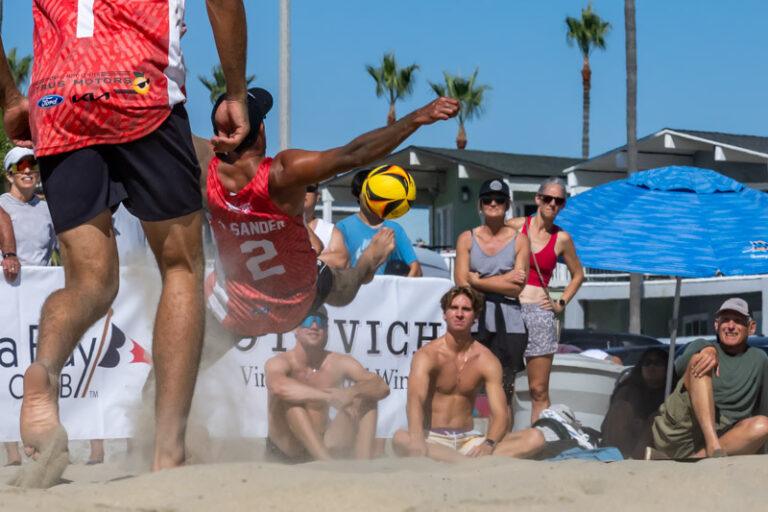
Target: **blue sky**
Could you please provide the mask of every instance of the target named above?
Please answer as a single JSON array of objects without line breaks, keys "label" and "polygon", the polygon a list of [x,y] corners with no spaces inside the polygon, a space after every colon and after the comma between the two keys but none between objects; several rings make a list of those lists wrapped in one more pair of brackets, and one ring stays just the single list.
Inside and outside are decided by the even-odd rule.
[{"label": "blue sky", "polygon": [[[586,2],[569,0],[460,2],[452,0],[371,2],[355,0],[292,0],[292,115],[291,146],[318,150],[343,144],[358,134],[384,124],[387,112],[386,100],[374,96],[374,82],[365,71],[365,64],[378,64],[384,52],[394,51],[400,64],[419,63],[414,94],[396,107],[400,116],[434,98],[427,80],[440,81],[443,69],[468,75],[479,66],[478,82],[490,85],[485,115],[467,124],[468,149],[568,156],[580,156],[582,97],[580,71],[582,63],[578,49],[566,44],[564,16],[577,16]],[[765,54],[768,47],[768,32],[764,27],[768,6],[756,0],[724,3],[711,0],[637,1],[638,53],[638,135],[643,136],[666,126],[768,136],[765,84],[768,78]],[[594,1],[594,10],[613,25],[606,51],[595,51],[591,59],[593,74],[590,155],[597,155],[625,142],[625,78],[623,1]],[[194,133],[209,137],[209,97],[196,75],[209,73],[217,58],[203,0],[188,0],[186,18],[189,30],[183,42],[188,74],[188,105]],[[249,29],[247,73],[257,75],[256,83],[276,93],[278,81],[278,1],[246,0]],[[27,0],[4,1],[3,39],[6,50],[17,45],[22,53],[32,53],[31,3]],[[457,128],[453,121],[420,129],[406,144],[453,147]],[[277,111],[266,119],[270,154],[277,151]]]}]

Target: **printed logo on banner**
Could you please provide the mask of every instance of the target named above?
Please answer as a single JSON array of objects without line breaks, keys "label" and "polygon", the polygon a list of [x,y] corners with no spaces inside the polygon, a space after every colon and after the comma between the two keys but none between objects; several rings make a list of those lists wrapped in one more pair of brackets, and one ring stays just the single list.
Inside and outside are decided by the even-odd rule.
[{"label": "printed logo on banner", "polygon": [[[122,363],[127,364],[143,363],[151,365],[151,357],[141,344],[131,339],[130,361],[125,353],[121,358],[121,348],[126,345],[126,334],[115,324],[110,322],[113,313],[111,309],[105,322],[101,339],[91,338],[90,343],[85,340],[80,342],[62,370],[59,385],[59,398],[98,398],[98,390],[91,388],[92,379],[97,368],[114,369]],[[4,368],[16,368],[20,372],[10,376],[7,385],[9,395],[16,399],[21,399],[23,395],[23,372],[24,368],[20,368],[19,355],[22,345],[11,338],[0,338],[0,365]],[[29,336],[28,343],[30,361],[34,360],[37,348],[37,325],[28,325]],[[111,333],[107,342],[107,333]]]}]

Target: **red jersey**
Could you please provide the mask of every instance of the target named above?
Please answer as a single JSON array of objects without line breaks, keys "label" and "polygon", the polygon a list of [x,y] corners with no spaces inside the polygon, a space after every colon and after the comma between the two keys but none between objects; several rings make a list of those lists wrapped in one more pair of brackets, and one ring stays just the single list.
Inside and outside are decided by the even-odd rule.
[{"label": "red jersey", "polygon": [[184,11],[184,0],[160,0],[139,2],[132,0],[33,0],[34,31],[34,63],[29,91],[31,130],[37,156],[56,154],[96,144],[116,144],[136,140],[154,131],[169,116],[172,106],[185,100],[183,59],[179,42]]},{"label": "red jersey", "polygon": [[219,158],[214,157],[209,165],[207,179],[207,194],[211,218],[210,223],[218,247],[215,270],[205,282],[207,302],[211,311],[228,331],[251,336],[289,331],[301,322],[315,299],[317,275],[316,253],[312,249],[302,215],[293,217],[285,214],[269,198],[268,184],[272,158],[265,158],[251,181],[239,193],[233,194],[224,189],[218,177]]}]

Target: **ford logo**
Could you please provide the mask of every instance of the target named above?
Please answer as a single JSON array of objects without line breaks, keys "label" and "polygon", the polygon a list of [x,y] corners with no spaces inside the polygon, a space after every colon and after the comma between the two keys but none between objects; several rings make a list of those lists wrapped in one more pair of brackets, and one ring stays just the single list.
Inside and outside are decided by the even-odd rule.
[{"label": "ford logo", "polygon": [[64,98],[59,95],[47,95],[40,98],[37,102],[37,106],[41,108],[49,108],[57,106],[63,102]]}]

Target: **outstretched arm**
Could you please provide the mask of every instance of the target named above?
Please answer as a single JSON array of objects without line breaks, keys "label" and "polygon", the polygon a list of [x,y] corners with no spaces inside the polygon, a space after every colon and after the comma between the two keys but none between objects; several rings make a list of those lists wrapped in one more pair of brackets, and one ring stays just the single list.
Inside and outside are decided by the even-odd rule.
[{"label": "outstretched arm", "polygon": [[234,150],[249,133],[249,120],[246,105],[246,97],[247,91],[245,79],[247,36],[246,16],[242,0],[207,0],[207,9],[227,87],[227,97],[215,114],[215,118],[219,133],[211,139],[216,152],[226,152]]},{"label": "outstretched arm", "polygon": [[29,108],[27,99],[20,92],[16,86],[10,71],[2,41],[0,41],[0,107],[3,112],[3,122],[5,132],[14,145],[29,148],[33,148],[29,123]]},{"label": "outstretched arm", "polygon": [[377,129],[359,136],[344,146],[320,152],[297,150],[288,150],[278,153],[273,161],[269,180],[270,194],[277,204],[301,204],[300,198],[303,198],[305,186],[333,177],[342,172],[365,165],[376,160],[383,158],[420,127],[454,117],[458,111],[457,100],[441,97],[407,115],[391,125]]}]

